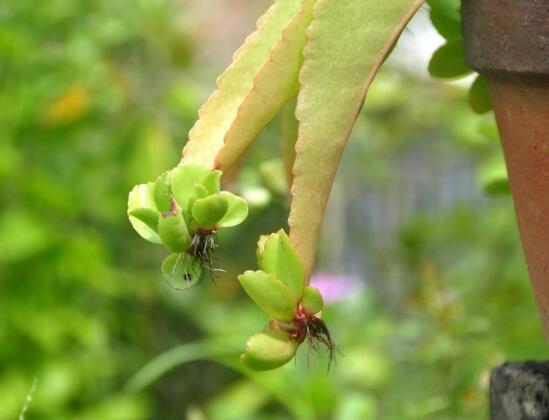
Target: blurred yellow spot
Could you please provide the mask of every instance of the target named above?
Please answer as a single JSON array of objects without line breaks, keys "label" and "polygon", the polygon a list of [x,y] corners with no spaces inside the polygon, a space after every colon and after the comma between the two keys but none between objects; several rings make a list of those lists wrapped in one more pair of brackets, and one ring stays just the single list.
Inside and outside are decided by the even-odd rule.
[{"label": "blurred yellow spot", "polygon": [[46,106],[42,113],[41,119],[44,124],[50,126],[64,125],[72,122],[83,116],[89,108],[89,99],[88,90],[83,85],[73,85]]}]

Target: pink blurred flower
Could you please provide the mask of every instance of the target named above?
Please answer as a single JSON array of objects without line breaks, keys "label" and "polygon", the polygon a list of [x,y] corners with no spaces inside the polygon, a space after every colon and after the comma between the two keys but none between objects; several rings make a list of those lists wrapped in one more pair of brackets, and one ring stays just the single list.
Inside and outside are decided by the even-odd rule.
[{"label": "pink blurred flower", "polygon": [[319,289],[325,303],[334,303],[349,300],[362,290],[362,284],[354,277],[342,275],[334,275],[323,273],[315,273],[311,278],[310,285]]}]

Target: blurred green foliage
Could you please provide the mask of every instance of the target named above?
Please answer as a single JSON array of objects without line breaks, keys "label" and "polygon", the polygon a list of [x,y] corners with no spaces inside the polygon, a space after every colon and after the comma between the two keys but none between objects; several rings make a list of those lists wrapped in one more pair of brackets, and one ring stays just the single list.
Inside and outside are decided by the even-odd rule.
[{"label": "blurred green foliage", "polygon": [[[379,220],[362,213],[358,219],[349,212],[329,214],[319,267],[359,277],[365,288],[347,300],[327,306],[324,313],[341,353],[337,365],[326,375],[326,358],[312,357],[310,369],[303,348],[296,363],[274,373],[252,373],[242,369],[237,358],[247,336],[261,328],[266,319],[239,290],[234,275],[255,265],[255,243],[260,233],[271,232],[284,225],[288,207],[278,163],[278,120],[267,128],[243,164],[236,186],[255,205],[247,224],[221,236],[220,264],[228,271],[215,285],[207,279],[189,292],[176,292],[164,283],[158,268],[163,252],[137,238],[125,215],[127,194],[132,185],[152,179],[176,163],[204,92],[210,90],[193,81],[205,70],[195,67],[198,44],[184,3],[167,0],[112,1],[54,0],[43,2],[12,0],[0,5],[0,261],[0,420],[17,418],[35,378],[36,389],[26,417],[30,419],[234,419],[325,418],[342,419],[485,418],[488,370],[505,359],[542,358],[547,354],[522,258],[510,197],[485,197],[481,184],[472,182],[483,162],[501,161],[492,114],[477,116],[470,111],[465,90],[445,84],[422,81],[387,68],[375,83],[354,133],[334,191],[349,207],[374,204],[385,197],[406,197],[413,181],[402,176],[401,157],[416,149],[444,174],[460,159],[465,162],[465,184],[452,179],[437,190],[440,179],[418,166],[412,168],[423,188],[414,209],[392,221],[392,232],[375,230]],[[332,232],[339,234],[347,245],[339,255]],[[431,206],[432,198],[459,197],[443,205]],[[383,211],[394,214],[395,203]],[[473,193],[462,195],[463,184]]]}]

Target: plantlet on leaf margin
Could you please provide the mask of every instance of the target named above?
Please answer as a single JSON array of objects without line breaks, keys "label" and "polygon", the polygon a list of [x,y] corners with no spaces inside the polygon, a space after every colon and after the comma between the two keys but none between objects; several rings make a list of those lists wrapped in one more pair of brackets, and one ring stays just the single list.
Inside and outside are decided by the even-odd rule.
[{"label": "plantlet on leaf margin", "polygon": [[180,289],[180,283],[187,288],[199,282],[203,269],[207,269],[213,277],[217,270],[213,263],[213,254],[216,247],[216,234],[220,228],[236,226],[244,221],[248,213],[248,207],[245,200],[227,191],[220,191],[220,180],[222,172],[218,170],[211,170],[201,164],[193,163],[183,163],[158,177],[156,181],[135,186],[129,194],[128,205],[128,214],[131,224],[139,235],[150,242],[164,245],[173,253],[165,259],[162,265],[162,272],[167,281],[176,289]]},{"label": "plantlet on leaf margin", "polygon": [[322,297],[318,289],[306,285],[302,267],[286,233],[281,229],[278,233],[260,237],[257,253],[259,271],[247,271],[238,277],[239,282],[250,297],[262,310],[272,317],[264,331],[251,337],[247,343],[245,352],[241,356],[241,361],[252,369],[259,370],[268,370],[282,366],[293,358],[300,344],[307,340],[310,350],[317,352],[320,345],[324,345],[329,351],[329,367],[335,356],[336,348],[326,325],[319,315],[323,305]]}]

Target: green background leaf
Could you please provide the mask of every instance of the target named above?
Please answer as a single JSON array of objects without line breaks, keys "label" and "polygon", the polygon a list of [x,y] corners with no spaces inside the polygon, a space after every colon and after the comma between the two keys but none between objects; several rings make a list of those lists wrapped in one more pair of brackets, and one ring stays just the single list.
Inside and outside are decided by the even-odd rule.
[{"label": "green background leaf", "polygon": [[452,40],[441,46],[433,55],[429,64],[429,71],[432,76],[438,78],[450,79],[464,76],[469,74],[473,71],[465,62],[465,56],[462,39]]},{"label": "green background leaf", "polygon": [[489,112],[492,108],[490,96],[486,80],[481,74],[475,80],[472,85],[469,91],[469,101],[473,110],[479,114],[483,114]]}]

